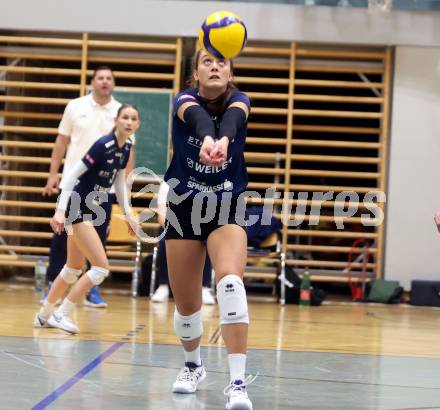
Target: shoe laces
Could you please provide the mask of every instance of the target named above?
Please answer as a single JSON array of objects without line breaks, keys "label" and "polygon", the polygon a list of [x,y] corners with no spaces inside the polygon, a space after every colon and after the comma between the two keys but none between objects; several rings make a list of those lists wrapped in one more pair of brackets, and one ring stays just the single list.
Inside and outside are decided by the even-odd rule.
[{"label": "shoe laces", "polygon": [[182,368],[177,377],[177,380],[185,382],[186,381],[194,381],[195,377],[196,378],[195,371],[201,366],[193,367],[186,366]]},{"label": "shoe laces", "polygon": [[224,395],[228,396],[230,394],[239,393],[237,394],[242,394],[246,392],[246,387],[252,383],[253,383],[256,378],[258,377],[259,373],[259,371],[255,376],[251,375],[248,375],[240,384],[236,384],[235,381],[226,386],[224,390]]},{"label": "shoe laces", "polygon": [[58,311],[60,312],[54,312],[54,316],[55,315],[58,317],[59,321],[65,321],[71,323],[73,323],[73,321],[66,312],[62,311]]}]

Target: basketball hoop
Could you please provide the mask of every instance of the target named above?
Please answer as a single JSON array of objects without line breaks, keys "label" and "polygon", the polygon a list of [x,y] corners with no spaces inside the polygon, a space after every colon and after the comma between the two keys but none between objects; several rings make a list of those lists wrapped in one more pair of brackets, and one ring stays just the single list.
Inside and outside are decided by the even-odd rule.
[{"label": "basketball hoop", "polygon": [[391,11],[392,7],[392,1],[394,0],[368,0],[368,9],[369,13],[388,13]]}]

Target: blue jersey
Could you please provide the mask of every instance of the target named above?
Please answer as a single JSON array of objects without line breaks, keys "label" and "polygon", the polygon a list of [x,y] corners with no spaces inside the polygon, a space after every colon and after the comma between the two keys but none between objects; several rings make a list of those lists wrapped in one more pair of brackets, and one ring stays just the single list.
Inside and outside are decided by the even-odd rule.
[{"label": "blue jersey", "polygon": [[99,192],[110,192],[112,185],[119,170],[126,167],[129,158],[132,142],[129,138],[122,147],[119,147],[115,133],[113,132],[98,139],[92,146],[82,160],[88,169],[79,179],[73,190],[79,194],[83,201],[89,193],[94,191]]},{"label": "blue jersey", "polygon": [[[203,142],[196,137],[192,129],[178,117],[177,112],[180,106],[186,102],[195,101],[208,111],[205,101],[200,97],[196,88],[190,88],[180,93],[175,97],[173,115],[172,141],[174,154],[170,165],[165,175],[165,181],[175,178],[181,182],[173,189],[180,194],[191,192],[193,196],[199,192],[213,192],[219,195],[225,191],[230,191],[236,196],[245,190],[248,180],[244,155],[244,148],[247,131],[247,123],[239,130],[229,143],[227,160],[220,166],[209,166],[199,162],[199,153]],[[241,102],[247,105],[250,111],[249,98],[244,93],[236,91],[229,98],[225,105],[226,108],[234,102]],[[215,138],[218,138],[219,127],[223,113],[219,116],[211,116],[216,132]]]}]

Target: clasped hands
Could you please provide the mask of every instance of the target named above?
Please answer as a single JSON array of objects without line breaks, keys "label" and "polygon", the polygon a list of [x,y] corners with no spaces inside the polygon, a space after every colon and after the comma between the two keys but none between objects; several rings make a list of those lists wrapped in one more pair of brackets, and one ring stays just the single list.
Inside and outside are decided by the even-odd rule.
[{"label": "clasped hands", "polygon": [[227,157],[229,141],[228,137],[222,137],[221,139],[215,140],[211,136],[206,136],[200,149],[199,158],[200,162],[205,165],[214,166],[220,166],[226,161]]}]

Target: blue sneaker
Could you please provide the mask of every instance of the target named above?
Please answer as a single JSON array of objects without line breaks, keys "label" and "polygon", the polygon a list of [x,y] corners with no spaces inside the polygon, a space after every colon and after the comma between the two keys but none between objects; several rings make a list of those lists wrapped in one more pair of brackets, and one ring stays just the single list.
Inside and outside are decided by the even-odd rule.
[{"label": "blue sneaker", "polygon": [[98,308],[105,308],[107,307],[107,303],[103,300],[99,292],[99,290],[97,286],[93,286],[95,287],[91,288],[84,301],[84,305],[86,306]]}]

